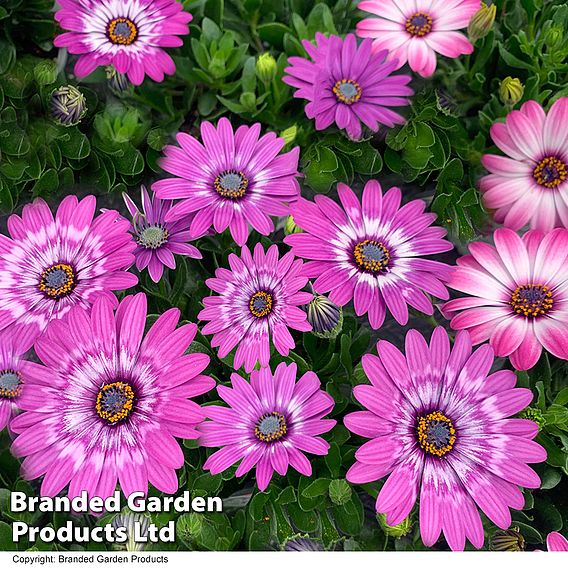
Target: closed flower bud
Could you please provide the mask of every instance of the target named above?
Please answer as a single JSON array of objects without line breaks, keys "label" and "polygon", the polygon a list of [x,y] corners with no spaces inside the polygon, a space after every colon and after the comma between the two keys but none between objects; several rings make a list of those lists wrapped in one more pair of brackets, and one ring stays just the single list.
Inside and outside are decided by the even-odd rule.
[{"label": "closed flower bud", "polygon": [[[135,535],[146,537],[148,532],[149,520],[147,516],[129,512],[117,515],[112,521],[112,525],[115,529],[121,527],[126,528],[128,536],[127,542],[119,543],[114,547],[120,549],[124,549],[129,552],[135,552],[144,550],[144,543],[134,541]],[[138,523],[138,529],[135,534],[135,524]]]},{"label": "closed flower bud", "polygon": [[297,225],[295,224],[293,216],[291,216],[291,215],[287,217],[284,229],[285,234],[288,235],[303,232],[301,228]]},{"label": "closed flower bud", "polygon": [[277,70],[277,63],[274,57],[269,53],[262,53],[258,58],[256,62],[256,72],[257,76],[263,83],[268,84],[275,78]]},{"label": "closed flower bud", "polygon": [[540,409],[532,407],[528,407],[518,415],[521,418],[531,420],[537,424],[540,430],[542,429],[546,422],[545,418],[544,418]]},{"label": "closed flower bud", "polygon": [[481,7],[471,19],[467,29],[469,38],[472,43],[476,42],[487,35],[492,30],[496,15],[496,5],[494,4],[488,6],[482,2]]},{"label": "closed flower bud", "polygon": [[545,38],[545,42],[548,48],[552,49],[560,47],[562,43],[564,38],[564,34],[562,28],[554,26],[550,28],[546,33]]},{"label": "closed flower bud", "polygon": [[315,294],[313,300],[307,305],[307,320],[312,326],[312,333],[318,337],[326,339],[331,339],[336,337],[341,331],[343,323],[343,316],[342,309],[330,300],[324,295]]},{"label": "closed flower bud", "polygon": [[70,85],[60,87],[52,92],[50,104],[50,111],[54,120],[59,123],[66,126],[72,126],[78,124],[87,112],[87,107],[84,95],[75,87]]},{"label": "closed flower bud", "polygon": [[280,133],[280,137],[284,139],[286,141],[286,145],[287,144],[293,143],[296,138],[298,129],[296,125],[294,125],[284,130]]},{"label": "closed flower bud", "polygon": [[38,85],[43,86],[49,85],[55,82],[57,75],[57,63],[53,60],[43,60],[34,66],[34,77]]},{"label": "closed flower bud", "polygon": [[499,95],[501,100],[504,105],[512,107],[522,99],[524,92],[524,86],[518,78],[506,77],[501,83],[499,89]]},{"label": "closed flower bud", "polygon": [[505,551],[512,552],[514,551],[519,552],[525,550],[525,542],[524,538],[520,532],[518,526],[511,529],[502,531],[497,531],[490,540],[490,551]]},{"label": "closed flower bud", "polygon": [[324,548],[321,542],[313,539],[307,538],[296,537],[287,541],[283,547],[283,551],[324,551]]},{"label": "closed flower bud", "polygon": [[400,524],[392,526],[387,524],[386,519],[386,514],[377,513],[377,519],[383,531],[387,536],[391,536],[396,538],[400,538],[410,533],[413,524],[411,516],[409,516],[403,520]]},{"label": "closed flower bud", "polygon": [[127,78],[126,74],[122,74],[117,72],[114,66],[109,65],[105,69],[108,84],[111,90],[116,93],[121,93],[125,91],[129,88],[130,84]]}]

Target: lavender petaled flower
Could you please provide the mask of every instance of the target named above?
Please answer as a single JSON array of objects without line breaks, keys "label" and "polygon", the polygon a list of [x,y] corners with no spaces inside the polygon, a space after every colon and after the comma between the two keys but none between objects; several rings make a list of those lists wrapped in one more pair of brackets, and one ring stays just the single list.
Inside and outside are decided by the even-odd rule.
[{"label": "lavender petaled flower", "polygon": [[146,188],[142,187],[141,194],[142,212],[125,192],[123,198],[132,218],[132,229],[137,245],[134,254],[136,258],[136,268],[140,271],[147,268],[151,278],[155,282],[160,281],[165,266],[173,270],[176,266],[174,254],[178,254],[196,259],[202,258],[200,251],[194,246],[188,243],[190,218],[186,218],[171,222],[166,222],[165,219],[172,206],[170,201],[163,201],[154,195],[150,198]]}]

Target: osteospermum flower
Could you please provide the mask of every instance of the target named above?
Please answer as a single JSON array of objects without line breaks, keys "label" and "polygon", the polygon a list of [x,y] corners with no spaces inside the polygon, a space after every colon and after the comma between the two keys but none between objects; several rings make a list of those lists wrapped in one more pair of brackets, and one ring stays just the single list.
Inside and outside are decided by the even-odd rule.
[{"label": "osteospermum flower", "polygon": [[381,124],[389,127],[406,122],[403,117],[389,108],[408,105],[413,91],[407,85],[411,79],[408,75],[389,75],[396,67],[396,61],[385,62],[386,51],[371,53],[371,40],[363,41],[359,47],[354,34],[349,34],[344,40],[337,36],[333,36],[328,39],[320,34],[316,34],[317,47],[305,39],[303,45],[313,61],[298,57],[289,58],[290,67],[284,69],[288,75],[282,80],[297,89],[294,97],[307,99],[306,116],[315,119],[316,129],[323,130],[335,122],[340,129],[345,129],[351,138],[358,139],[362,134],[362,123],[375,133]]},{"label": "osteospermum flower", "polygon": [[268,367],[251,373],[250,383],[234,372],[231,377],[232,389],[221,385],[216,388],[220,398],[230,407],[208,406],[204,409],[210,421],[203,422],[198,428],[201,433],[200,444],[206,447],[222,447],[207,459],[203,467],[213,475],[220,473],[240,461],[235,475],[241,477],[256,466],[256,479],[259,490],[264,491],[269,484],[274,472],[284,476],[290,465],[302,475],[310,476],[312,472],[311,464],[303,452],[326,456],[330,445],[319,436],[332,429],[337,421],[323,418],[334,408],[333,397],[320,389],[320,382],[316,374],[308,371],[296,382],[297,366],[280,363],[273,374]]},{"label": "osteospermum flower", "polygon": [[457,260],[458,265],[451,278],[448,286],[471,296],[453,300],[444,305],[443,312],[453,315],[451,326],[455,329],[468,329],[475,344],[489,340],[497,356],[508,357],[516,369],[525,370],[534,366],[541,355],[542,347],[560,359],[568,359],[568,336],[566,332],[568,321],[568,229],[557,229],[545,235],[537,231],[529,231],[521,238],[511,229],[497,229],[494,234],[495,247],[481,242],[469,244],[470,254]]},{"label": "osteospermum flower", "polygon": [[357,25],[357,33],[360,37],[373,38],[373,51],[389,50],[388,60],[397,60],[397,68],[408,62],[411,69],[424,77],[432,76],[436,68],[436,53],[453,59],[463,54],[472,54],[474,47],[462,33],[455,31],[467,27],[472,17],[481,7],[480,0],[365,0],[358,4],[359,9],[377,16],[362,20]]},{"label": "osteospermum flower", "polygon": [[87,76],[100,66],[113,65],[118,73],[127,75],[129,80],[135,85],[139,85],[143,82],[145,74],[155,81],[162,82],[165,74],[172,75],[176,72],[173,59],[161,48],[168,47],[180,47],[184,41],[178,35],[187,35],[189,31],[188,23],[192,20],[191,14],[183,11],[182,3],[176,0],[56,0],[62,8],[55,13],[55,18],[66,32],[57,36],[54,40],[54,46],[67,48],[71,54],[81,54],[74,68],[74,73],[79,77]]},{"label": "osteospermum flower", "polygon": [[568,135],[563,127],[568,116],[568,97],[562,97],[553,104],[547,115],[539,104],[534,101],[528,101],[521,108],[508,114],[504,123],[495,123],[490,130],[493,141],[506,156],[486,154],[481,161],[490,173],[479,181],[485,207],[495,210],[495,220],[514,230],[518,230],[528,224],[535,229],[549,231],[555,227],[568,227]]},{"label": "osteospermum flower", "polygon": [[134,252],[136,259],[136,267],[140,271],[147,267],[151,278],[154,282],[158,282],[163,275],[164,265],[173,270],[176,266],[174,254],[178,254],[192,258],[199,259],[203,257],[195,246],[188,244],[190,219],[186,218],[169,223],[164,220],[171,207],[171,202],[161,200],[155,196],[150,197],[145,187],[141,188],[142,213],[127,194],[123,194],[124,201],[132,217],[132,230],[138,246]]},{"label": "osteospermum flower", "polygon": [[510,418],[529,404],[533,395],[529,389],[515,388],[516,376],[512,371],[502,370],[488,375],[494,360],[492,348],[487,343],[473,352],[468,332],[458,332],[452,350],[446,331],[440,326],[434,330],[429,346],[419,332],[411,330],[406,334],[405,356],[389,342],[380,340],[377,346],[379,357],[369,354],[363,356],[362,365],[372,385],[359,385],[354,388],[354,397],[367,409],[346,415],[344,422],[349,430],[370,440],[355,452],[356,463],[347,471],[347,479],[354,483],[369,483],[388,476],[377,497],[376,510],[385,514],[388,525],[397,525],[408,516],[419,497],[419,522],[422,541],[427,546],[435,545],[442,530],[451,549],[464,550],[466,538],[478,549],[484,544],[484,531],[478,508],[498,527],[505,529],[512,523],[509,508],[522,510],[525,500],[519,487],[539,488],[540,478],[527,464],[546,460],[546,451],[532,439],[538,434],[538,426],[530,420]]},{"label": "osteospermum flower", "polygon": [[342,207],[326,196],[317,195],[314,203],[302,199],[292,209],[294,221],[306,232],[287,236],[284,241],[292,247],[295,255],[308,259],[303,274],[316,279],[312,286],[320,295],[329,292],[329,299],[342,307],[353,298],[356,315],[368,314],[370,325],[376,329],[383,324],[387,306],[397,322],[403,325],[408,322],[408,305],[427,314],[433,314],[432,302],[423,292],[431,294],[439,298],[448,299],[448,293],[442,282],[449,276],[450,267],[442,263],[420,257],[450,250],[453,245],[443,238],[446,232],[443,228],[430,226],[436,215],[424,212],[425,202],[416,199],[400,208],[401,190],[393,187],[383,195],[379,183],[373,180],[365,185],[361,204],[352,189],[343,184],[338,184],[338,192]]},{"label": "osteospermum flower", "polygon": [[288,328],[304,331],[313,329],[307,321],[307,313],[297,306],[305,305],[313,298],[311,293],[300,291],[308,283],[308,277],[301,275],[303,262],[294,258],[293,254],[289,252],[279,259],[278,247],[274,244],[265,252],[262,245],[257,243],[253,256],[247,247],[242,247],[241,256],[232,253],[228,259],[231,269],[220,268],[216,270],[215,277],[206,281],[207,286],[220,295],[203,298],[204,309],[198,314],[199,319],[209,321],[202,329],[202,334],[214,334],[211,343],[212,347],[219,347],[218,356],[224,359],[237,344],[233,365],[236,370],[244,364],[245,371],[250,372],[258,361],[263,368],[269,364],[271,341],[279,353],[285,356],[296,346]]},{"label": "osteospermum flower", "polygon": [[13,215],[8,218],[8,228],[11,238],[0,234],[0,330],[10,327],[15,343],[27,348],[41,334],[51,320],[60,318],[75,304],[87,309],[99,294],[116,301],[112,291],[126,289],[138,283],[137,277],[125,271],[133,264],[135,243],[128,231],[129,223],[113,210],[106,211],[93,220],[96,207],[96,198],[90,195],[79,202],[75,196],[68,196],[61,203],[54,218],[47,204],[41,198],[23,207],[22,216]]},{"label": "osteospermum flower", "polygon": [[166,145],[160,164],[165,171],[177,177],[160,180],[153,184],[152,188],[161,199],[182,199],[167,214],[165,220],[170,221],[195,213],[190,226],[191,239],[205,235],[212,225],[218,234],[229,228],[233,238],[237,244],[242,245],[248,240],[249,224],[261,234],[268,235],[275,229],[269,215],[288,215],[288,203],[297,199],[300,189],[296,179],[299,154],[298,146],[286,154],[278,155],[287,142],[270,132],[259,138],[261,126],[258,122],[251,127],[241,125],[235,133],[229,120],[223,117],[216,128],[206,121],[201,124],[201,134],[203,145],[193,137],[184,133],[178,133],[177,141],[181,147]]},{"label": "osteospermum flower", "polygon": [[564,536],[557,532],[550,532],[547,537],[547,548],[549,552],[568,552],[568,540]]},{"label": "osteospermum flower", "polygon": [[201,407],[189,398],[203,394],[215,386],[214,379],[200,374],[208,365],[209,357],[201,353],[184,354],[198,331],[195,324],[187,324],[176,329],[181,312],[174,308],[161,315],[144,336],[147,311],[145,294],[125,297],[114,314],[111,303],[104,298],[98,298],[89,314],[75,307],[63,321],[51,323],[45,335],[35,345],[35,351],[45,367],[39,372],[30,372],[26,386],[31,394],[19,405],[26,411],[12,421],[12,428],[18,435],[12,446],[15,457],[23,457],[22,474],[27,479],[35,479],[43,475],[41,496],[55,496],[69,484],[68,494],[70,499],[84,491],[89,495],[105,498],[113,493],[118,482],[126,497],[136,491],[147,492],[148,482],[164,493],[173,493],[179,488],[175,470],[184,465],[184,454],[175,438],[194,439],[199,435],[195,427],[205,418]]}]

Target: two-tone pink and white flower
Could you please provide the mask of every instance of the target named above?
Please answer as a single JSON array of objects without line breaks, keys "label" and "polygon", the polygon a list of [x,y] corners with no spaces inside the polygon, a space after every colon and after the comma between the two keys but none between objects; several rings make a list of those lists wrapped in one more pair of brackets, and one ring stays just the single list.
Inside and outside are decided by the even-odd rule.
[{"label": "two-tone pink and white flower", "polygon": [[482,242],[472,243],[469,247],[470,254],[460,258],[448,284],[452,288],[468,296],[449,301],[443,308],[444,313],[452,315],[451,326],[455,329],[467,329],[476,344],[489,340],[497,356],[508,357],[516,369],[525,370],[534,366],[540,357],[543,348],[561,359],[568,360],[568,241],[568,229],[556,229],[547,234],[533,230],[526,233],[522,238],[510,229],[503,228],[495,230],[494,237],[495,246]]},{"label": "two-tone pink and white flower", "polygon": [[402,67],[407,61],[411,69],[424,77],[432,76],[437,66],[436,53],[453,59],[465,54],[471,54],[474,48],[470,41],[459,30],[468,26],[470,19],[481,7],[480,0],[364,0],[358,4],[358,8],[375,16],[357,22],[357,34],[364,38],[373,38],[373,51],[389,50],[388,59],[397,60],[397,66]]},{"label": "two-tone pink and white flower", "polygon": [[490,154],[483,155],[482,162],[490,174],[480,179],[480,186],[485,206],[494,211],[495,220],[514,230],[518,230],[526,226],[546,232],[556,227],[568,227],[568,131],[565,126],[568,120],[568,97],[561,97],[551,107],[547,114],[536,101],[527,101],[521,108],[508,114],[504,123],[495,123],[490,130],[492,139],[505,156]]}]

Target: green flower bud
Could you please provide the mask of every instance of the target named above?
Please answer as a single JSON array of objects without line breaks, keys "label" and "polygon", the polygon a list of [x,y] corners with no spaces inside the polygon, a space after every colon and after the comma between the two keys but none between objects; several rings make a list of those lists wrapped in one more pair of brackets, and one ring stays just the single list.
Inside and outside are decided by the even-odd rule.
[{"label": "green flower bud", "polygon": [[55,82],[57,75],[57,63],[53,60],[43,60],[34,66],[34,77],[39,86],[44,86],[49,85]]},{"label": "green flower bud", "polygon": [[268,84],[275,78],[277,71],[277,63],[275,58],[269,53],[262,53],[258,58],[256,62],[256,75],[263,83]]},{"label": "green flower bud", "polygon": [[296,138],[298,129],[296,125],[294,125],[284,130],[280,133],[280,137],[284,139],[286,142],[286,144],[291,144]]},{"label": "green flower bud", "polygon": [[524,92],[524,86],[518,78],[513,78],[509,76],[502,80],[499,89],[499,95],[501,100],[504,105],[512,107],[522,99]]},{"label": "green flower bud", "polygon": [[325,339],[333,339],[341,332],[343,324],[343,317],[342,308],[338,306],[330,300],[324,295],[315,294],[313,300],[307,305],[307,320],[312,326],[312,333],[316,336]]},{"label": "green flower bud", "polygon": [[412,526],[413,522],[411,516],[409,516],[400,523],[400,524],[392,526],[387,524],[386,519],[386,514],[377,513],[377,519],[383,531],[387,536],[391,536],[396,538],[400,538],[410,533]]},{"label": "green flower bud", "polygon": [[106,76],[110,89],[114,92],[118,94],[122,93],[127,90],[131,86],[127,78],[126,74],[122,74],[117,72],[114,66],[110,65],[105,68]]},{"label": "green flower bud", "polygon": [[560,47],[563,41],[563,36],[564,36],[562,28],[558,27],[551,27],[546,33],[545,38],[545,42],[548,48],[552,49]]},{"label": "green flower bud", "polygon": [[344,505],[350,500],[352,495],[352,491],[351,487],[345,479],[335,479],[330,482],[329,489],[329,495],[332,502],[337,505]]},{"label": "green flower bud", "polygon": [[520,532],[518,526],[511,529],[502,531],[498,531],[491,537],[489,547],[491,551],[506,551],[511,552],[515,551],[517,552],[525,550],[525,542],[524,538]]},{"label": "green flower bud", "polygon": [[288,235],[303,232],[301,228],[295,224],[293,217],[291,215],[287,217],[284,229],[285,234]]},{"label": "green flower bud", "polygon": [[125,550],[129,552],[135,552],[144,550],[145,546],[144,543],[134,541],[135,525],[137,522],[139,525],[137,532],[138,536],[146,536],[148,532],[149,520],[147,516],[140,514],[130,512],[126,512],[116,516],[112,521],[112,526],[115,528],[122,527],[126,528],[128,535],[128,540],[124,543],[116,543],[115,548],[119,550]]},{"label": "green flower bud", "polygon": [[50,111],[54,120],[59,123],[66,126],[72,126],[78,124],[85,115],[87,111],[86,101],[84,95],[75,87],[70,85],[60,87],[52,92],[50,104]]},{"label": "green flower bud", "polygon": [[521,418],[531,420],[538,425],[540,431],[546,423],[546,421],[540,409],[532,407],[528,407],[518,415]]},{"label": "green flower bud", "polygon": [[190,543],[196,540],[201,533],[203,522],[203,516],[196,513],[187,513],[180,516],[176,524],[176,535],[182,540]]},{"label": "green flower bud", "polygon": [[475,43],[480,39],[486,36],[490,32],[493,27],[496,15],[496,5],[494,4],[488,6],[482,1],[481,7],[471,19],[467,29],[469,38],[471,43]]}]

